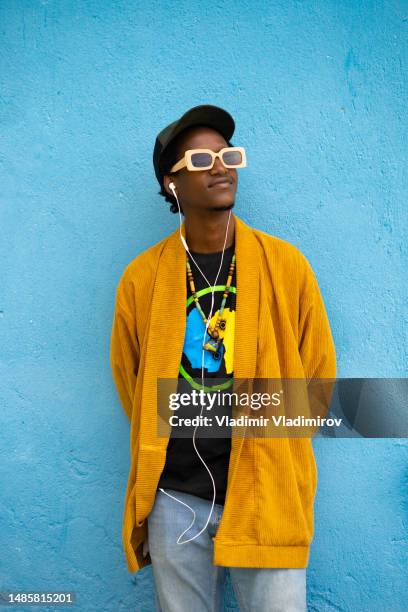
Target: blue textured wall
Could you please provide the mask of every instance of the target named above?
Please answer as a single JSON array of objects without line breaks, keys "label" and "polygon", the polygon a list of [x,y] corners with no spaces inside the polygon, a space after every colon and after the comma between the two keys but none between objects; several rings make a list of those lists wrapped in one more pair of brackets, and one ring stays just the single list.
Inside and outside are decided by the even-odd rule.
[{"label": "blue textured wall", "polygon": [[[158,194],[150,156],[157,131],[195,104],[209,103],[223,105],[237,118],[235,143],[247,147],[249,167],[241,172],[236,211],[247,223],[295,243],[310,260],[320,284],[336,341],[340,376],[407,376],[407,321],[405,279],[407,264],[407,62],[408,2],[328,1],[152,2],[3,0],[0,6],[1,59],[1,294],[0,299],[1,353],[1,589],[75,590],[82,611],[142,610],[153,610],[151,568],[128,575],[121,546],[122,513],[129,458],[129,425],[119,405],[111,379],[108,352],[115,286],[126,264],[141,251],[171,232],[178,221]],[[316,611],[405,611],[407,602],[408,448],[405,440],[325,440],[314,441],[319,470],[315,537],[308,574],[309,609]],[[226,610],[236,606],[228,586]]]}]

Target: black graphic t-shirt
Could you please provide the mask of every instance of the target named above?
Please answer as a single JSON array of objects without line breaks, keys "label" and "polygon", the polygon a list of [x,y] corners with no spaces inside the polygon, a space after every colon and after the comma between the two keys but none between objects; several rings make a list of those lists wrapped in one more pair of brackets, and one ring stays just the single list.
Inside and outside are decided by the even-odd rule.
[{"label": "black graphic t-shirt", "polygon": [[[166,462],[158,486],[186,492],[211,501],[213,497],[213,487],[210,475],[195,451],[191,434],[190,438],[178,438],[171,436],[168,444]],[[236,300],[236,265],[229,292],[224,308],[222,318],[226,323],[219,328],[221,342],[217,353],[204,349],[204,388],[221,392],[229,390],[233,381],[233,364]],[[184,392],[190,389],[201,390],[202,362],[202,345],[212,340],[207,333],[203,344],[205,323],[193,300],[186,274],[187,290],[186,317],[186,329],[179,375],[179,388]],[[195,441],[196,447],[209,469],[214,479],[216,490],[215,503],[224,505],[225,500],[231,444],[230,438],[198,438],[197,431]],[[213,313],[210,322],[211,327],[215,326],[221,304],[235,245],[225,250],[222,266],[215,288]],[[211,290],[192,259],[189,257],[195,287],[201,308],[206,316],[210,315],[211,305]],[[192,255],[212,286],[215,281],[220,264],[222,252],[206,254],[192,252]]]}]

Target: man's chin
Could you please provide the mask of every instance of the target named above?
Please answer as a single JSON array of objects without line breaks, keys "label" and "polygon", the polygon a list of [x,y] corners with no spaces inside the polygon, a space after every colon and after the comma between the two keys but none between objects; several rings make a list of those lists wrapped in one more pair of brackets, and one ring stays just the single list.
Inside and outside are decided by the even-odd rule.
[{"label": "man's chin", "polygon": [[235,204],[235,201],[232,202],[228,204],[222,204],[211,206],[210,209],[211,211],[216,212],[227,211],[233,208]]}]

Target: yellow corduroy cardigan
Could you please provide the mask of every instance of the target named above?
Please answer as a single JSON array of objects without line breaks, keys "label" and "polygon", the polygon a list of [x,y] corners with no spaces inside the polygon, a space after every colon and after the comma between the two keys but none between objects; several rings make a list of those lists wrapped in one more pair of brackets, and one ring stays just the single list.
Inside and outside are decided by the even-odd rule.
[{"label": "yellow corduroy cardigan", "polygon": [[[125,269],[117,287],[110,348],[110,362],[120,401],[130,421],[130,467],[124,505],[122,539],[129,572],[135,572],[151,563],[150,555],[143,556],[143,544],[147,534],[147,518],[153,506],[159,479],[165,463],[168,438],[157,436],[157,378],[178,378],[185,332],[187,295],[185,253],[177,230],[136,257]],[[334,378],[336,374],[335,349],[324,305],[315,276],[307,260],[297,247],[284,240],[250,227],[234,213],[237,293],[234,354],[234,379],[253,378]],[[225,506],[214,542],[213,564],[223,566],[266,568],[306,568],[309,561],[309,551],[314,532],[314,501],[317,484],[317,471],[311,438],[249,438],[232,436]],[[185,238],[185,222],[181,231]]]}]

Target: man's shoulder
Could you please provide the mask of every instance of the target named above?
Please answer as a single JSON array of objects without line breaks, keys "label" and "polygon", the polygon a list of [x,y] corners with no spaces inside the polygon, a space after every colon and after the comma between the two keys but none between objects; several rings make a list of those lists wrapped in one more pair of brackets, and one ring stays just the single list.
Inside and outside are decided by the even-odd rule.
[{"label": "man's shoulder", "polygon": [[255,228],[251,228],[256,239],[263,250],[266,256],[276,260],[288,262],[292,261],[298,265],[308,265],[308,262],[305,256],[299,248],[289,241],[275,235],[270,234],[262,230]]},{"label": "man's shoulder", "polygon": [[270,273],[271,278],[275,278],[281,287],[286,286],[289,291],[293,291],[293,282],[294,278],[301,294],[309,287],[315,288],[317,282],[313,269],[308,259],[302,251],[297,246],[285,239],[258,229],[252,228],[255,238],[258,242],[261,252],[263,265],[267,267]]},{"label": "man's shoulder", "polygon": [[159,241],[142,251],[132,260],[128,263],[123,274],[130,278],[133,277],[148,275],[157,268],[158,262],[165,246],[167,242],[172,235],[172,232]]},{"label": "man's shoulder", "polygon": [[122,273],[119,283],[119,285],[123,285],[144,286],[150,282],[156,271],[159,259],[167,240],[170,236],[166,236],[155,244],[142,251],[127,264]]}]

